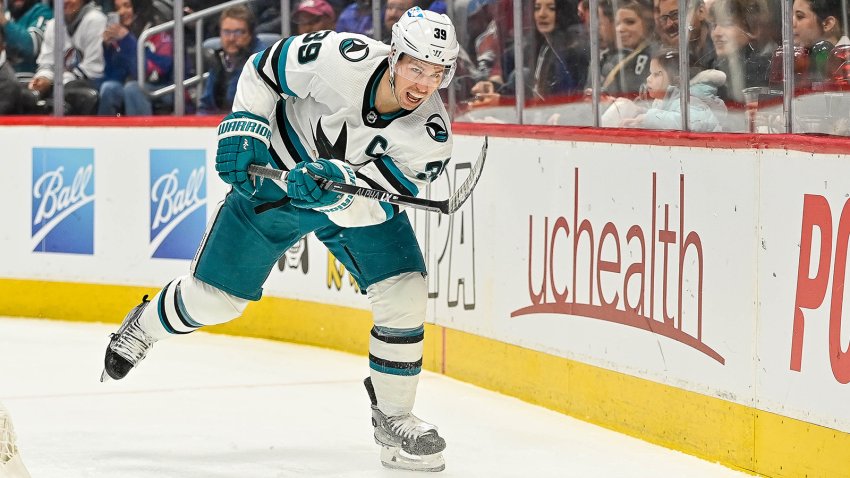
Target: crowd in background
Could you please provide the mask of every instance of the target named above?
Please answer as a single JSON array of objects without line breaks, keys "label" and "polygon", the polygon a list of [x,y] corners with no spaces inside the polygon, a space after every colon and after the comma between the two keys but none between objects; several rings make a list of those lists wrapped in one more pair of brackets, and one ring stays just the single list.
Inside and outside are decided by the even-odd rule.
[{"label": "crowd in background", "polygon": [[[679,12],[679,0],[598,0],[598,69],[591,69],[590,0],[534,0],[522,1],[521,52],[515,50],[512,0],[455,0],[449,13],[445,0],[385,0],[381,6],[380,37],[388,43],[392,26],[405,10],[416,5],[453,16],[462,48],[453,90],[460,108],[452,112],[475,120],[477,111],[493,112],[514,102],[521,88],[526,107],[548,107],[545,122],[563,125],[571,107],[585,117],[594,84],[599,88],[601,126],[677,129],[682,123],[680,82],[684,76],[689,84],[687,102],[690,129],[697,131],[752,131],[752,116],[731,114],[761,104],[780,104],[784,86],[780,0],[688,0],[688,11]],[[144,30],[172,18],[171,0],[64,0],[66,39],[63,107],[66,114],[133,115],[168,114],[173,111],[173,94],[153,93],[173,83],[173,35],[169,30],[145,38],[145,87],[141,87],[136,77],[137,40]],[[192,44],[194,24],[187,25],[187,56],[200,47],[204,53],[204,66],[187,61],[187,77],[196,74],[195,67],[209,73],[200,94],[187,90],[187,105],[197,114],[220,114],[230,109],[239,73],[248,56],[281,38],[280,0],[257,0],[223,10],[217,21],[206,21],[201,45]],[[52,111],[53,49],[52,9],[38,0],[7,0],[0,14],[0,113],[44,114]],[[850,46],[840,0],[792,0],[795,93],[846,91],[850,77]],[[374,37],[371,0],[299,0],[291,4],[290,30],[295,34],[324,30],[346,31]],[[687,33],[687,71],[681,71],[679,57],[680,23]],[[185,0],[187,14],[220,4],[221,0]],[[516,53],[522,53],[523,65],[515,65]]]}]

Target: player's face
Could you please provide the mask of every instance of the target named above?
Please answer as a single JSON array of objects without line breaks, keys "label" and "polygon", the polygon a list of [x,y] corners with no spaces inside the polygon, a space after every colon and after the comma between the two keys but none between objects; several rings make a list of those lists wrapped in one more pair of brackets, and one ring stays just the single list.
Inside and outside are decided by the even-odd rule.
[{"label": "player's face", "polygon": [[417,107],[439,88],[445,73],[443,66],[422,61],[404,54],[396,64],[395,77],[395,90],[397,98],[403,109],[412,110]]},{"label": "player's face", "polygon": [[236,54],[240,51],[248,47],[252,38],[246,22],[242,20],[228,17],[221,20],[220,27],[220,35],[222,48],[224,52],[230,55]]}]

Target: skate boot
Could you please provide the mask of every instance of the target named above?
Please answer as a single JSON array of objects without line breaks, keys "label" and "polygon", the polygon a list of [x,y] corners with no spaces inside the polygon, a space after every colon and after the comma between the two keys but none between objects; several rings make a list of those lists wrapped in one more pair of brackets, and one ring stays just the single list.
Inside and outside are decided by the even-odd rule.
[{"label": "skate boot", "polygon": [[149,303],[147,294],[145,295],[141,303],[135,307],[128,313],[117,332],[110,335],[111,339],[106,350],[104,365],[104,370],[101,377],[101,383],[111,379],[119,380],[125,377],[129,371],[144,358],[148,350],[155,341],[140,328],[139,322],[142,312]]},{"label": "skate boot", "polygon": [[376,441],[381,447],[381,461],[385,467],[405,470],[438,472],[445,469],[445,462],[441,452],[446,448],[445,440],[439,436],[436,427],[419,419],[411,413],[398,416],[387,416],[378,409],[376,396],[370,378],[366,378],[364,382],[371,401],[372,417],[372,423],[375,428],[374,436]]}]

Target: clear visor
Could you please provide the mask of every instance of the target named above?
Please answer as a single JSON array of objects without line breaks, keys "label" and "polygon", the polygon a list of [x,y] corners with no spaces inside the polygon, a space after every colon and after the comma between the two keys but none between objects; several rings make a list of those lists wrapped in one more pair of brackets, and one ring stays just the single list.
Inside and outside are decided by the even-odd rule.
[{"label": "clear visor", "polygon": [[409,81],[431,88],[438,88],[442,82],[446,71],[444,66],[437,65],[414,59],[407,61],[400,61],[396,64],[395,73]]}]

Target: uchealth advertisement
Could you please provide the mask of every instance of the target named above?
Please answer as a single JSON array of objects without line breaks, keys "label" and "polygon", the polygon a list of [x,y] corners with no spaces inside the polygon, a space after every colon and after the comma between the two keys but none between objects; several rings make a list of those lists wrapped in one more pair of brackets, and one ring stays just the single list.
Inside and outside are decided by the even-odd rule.
[{"label": "uchealth advertisement", "polygon": [[[755,394],[752,385],[756,303],[757,204],[755,191],[757,164],[751,152],[726,152],[721,158],[706,150],[491,138],[490,157],[471,203],[451,217],[432,218],[427,235],[429,270],[437,324],[751,405]],[[474,157],[475,140],[457,158]]]},{"label": "uchealth advertisement", "polygon": [[[850,432],[845,396],[850,379],[850,329],[843,324],[848,243],[850,239],[850,193],[839,180],[850,176],[850,162],[843,156],[741,147],[717,149],[677,146],[637,145],[493,137],[482,177],[469,201],[453,216],[409,210],[428,268],[428,322]],[[228,187],[214,173],[215,127],[121,128],[18,126],[0,128],[4,174],[0,176],[0,238],[0,278],[158,287],[189,270],[193,254]],[[264,287],[266,295],[368,309],[368,301],[347,270],[310,234],[281,256]],[[484,138],[458,135],[450,166],[425,192],[435,199],[444,199],[466,179],[479,153]]]},{"label": "uchealth advertisement", "polygon": [[847,156],[818,155],[766,151],[762,169],[762,240],[760,246],[760,303],[757,362],[758,371],[759,408],[837,429],[850,432],[850,409],[847,405],[850,376],[850,322],[846,317],[850,311],[850,295],[845,289],[850,241],[850,190],[846,178],[850,177],[850,163]]}]

